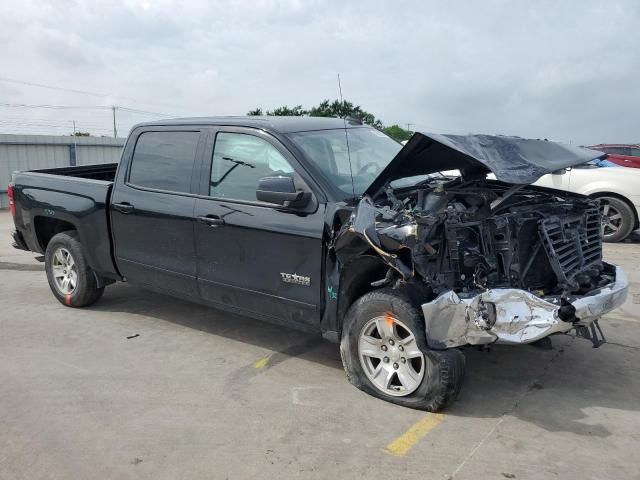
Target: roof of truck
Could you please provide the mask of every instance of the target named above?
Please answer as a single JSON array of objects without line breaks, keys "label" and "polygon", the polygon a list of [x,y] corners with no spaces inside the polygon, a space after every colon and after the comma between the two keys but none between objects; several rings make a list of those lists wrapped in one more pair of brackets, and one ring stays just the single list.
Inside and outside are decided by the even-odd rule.
[{"label": "roof of truck", "polygon": [[[201,117],[169,119],[140,123],[135,127],[144,126],[206,125],[244,126],[262,129],[279,133],[289,133],[307,131],[345,128],[345,121],[339,118],[321,117],[287,116],[222,116],[220,117]],[[346,124],[347,128],[361,127],[363,126],[360,122],[347,119]]]}]

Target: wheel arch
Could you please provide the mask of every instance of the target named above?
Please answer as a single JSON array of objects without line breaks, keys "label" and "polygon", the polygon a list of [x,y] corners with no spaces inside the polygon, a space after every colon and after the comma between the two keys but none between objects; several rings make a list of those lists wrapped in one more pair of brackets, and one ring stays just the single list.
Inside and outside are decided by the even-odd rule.
[{"label": "wheel arch", "polygon": [[42,252],[45,252],[50,241],[56,234],[68,231],[78,231],[76,225],[66,220],[39,215],[40,216],[35,216],[33,220],[36,240]]},{"label": "wheel arch", "polygon": [[377,289],[378,288],[371,285],[372,281],[383,279],[389,267],[377,256],[369,255],[362,255],[355,260],[343,266],[340,276],[340,284],[337,311],[337,325],[338,337],[341,337],[344,323],[344,319],[348,310],[356,300],[367,293]]}]

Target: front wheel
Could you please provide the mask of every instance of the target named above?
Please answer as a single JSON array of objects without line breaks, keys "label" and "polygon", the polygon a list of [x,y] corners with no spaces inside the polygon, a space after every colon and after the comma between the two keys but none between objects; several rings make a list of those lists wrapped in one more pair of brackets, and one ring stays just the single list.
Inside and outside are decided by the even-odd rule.
[{"label": "front wheel", "polygon": [[465,357],[459,349],[437,351],[427,348],[424,332],[424,322],[416,309],[404,298],[392,290],[369,292],[354,303],[346,315],[340,347],[343,364],[349,380],[353,385],[371,395],[404,406],[433,412],[444,408],[455,400],[459,392],[464,375]]},{"label": "front wheel", "polygon": [[103,295],[104,287],[99,287],[97,279],[93,271],[86,261],[83,246],[78,239],[75,230],[56,234],[48,243],[45,255],[45,268],[49,285],[55,297],[63,304],[70,307],[83,307],[94,303]]}]

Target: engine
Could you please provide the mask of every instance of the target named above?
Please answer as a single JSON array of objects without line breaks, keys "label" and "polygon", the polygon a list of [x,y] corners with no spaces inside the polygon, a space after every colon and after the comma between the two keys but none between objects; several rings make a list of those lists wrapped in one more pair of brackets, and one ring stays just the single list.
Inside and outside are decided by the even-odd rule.
[{"label": "engine", "polygon": [[459,178],[449,182],[437,181],[407,189],[386,189],[386,199],[365,205],[361,201],[350,228],[360,235],[389,265],[393,274],[405,282],[419,280],[436,294],[443,291],[472,292],[489,288],[519,288],[533,292],[537,295],[565,295],[586,293],[610,281],[603,273],[605,267],[602,260],[602,229],[598,203],[584,196],[526,185],[516,185],[483,179],[466,181]]}]

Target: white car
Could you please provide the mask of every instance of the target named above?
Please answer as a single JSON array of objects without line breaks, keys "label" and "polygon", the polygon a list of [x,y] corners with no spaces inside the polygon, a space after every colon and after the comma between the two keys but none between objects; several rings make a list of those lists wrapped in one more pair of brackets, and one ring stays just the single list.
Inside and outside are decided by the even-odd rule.
[{"label": "white car", "polygon": [[583,165],[566,169],[541,177],[534,185],[568,191],[586,195],[593,198],[599,198],[605,219],[604,232],[604,240],[610,242],[617,242],[623,240],[639,227],[640,197],[640,169],[614,166],[600,167],[594,161]]}]

